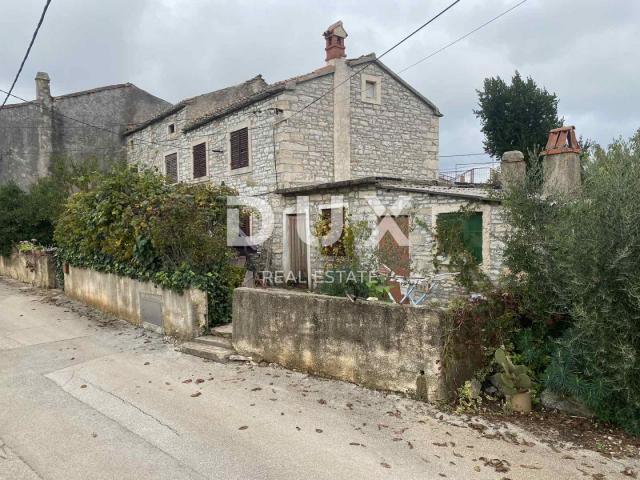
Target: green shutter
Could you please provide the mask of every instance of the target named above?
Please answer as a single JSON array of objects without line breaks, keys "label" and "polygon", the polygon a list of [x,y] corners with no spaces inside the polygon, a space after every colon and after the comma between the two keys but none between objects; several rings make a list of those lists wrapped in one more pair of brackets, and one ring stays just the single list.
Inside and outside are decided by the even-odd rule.
[{"label": "green shutter", "polygon": [[478,264],[482,263],[483,258],[482,255],[482,213],[472,213],[472,214],[464,216],[463,237],[463,242],[466,248],[474,257]]},{"label": "green shutter", "polygon": [[[437,220],[438,225],[451,225],[456,224],[456,229],[462,234],[462,242],[466,250],[474,257],[478,264],[482,263],[482,212],[464,213],[456,213],[447,213],[439,214]],[[442,251],[447,252],[447,245],[442,245]]]}]

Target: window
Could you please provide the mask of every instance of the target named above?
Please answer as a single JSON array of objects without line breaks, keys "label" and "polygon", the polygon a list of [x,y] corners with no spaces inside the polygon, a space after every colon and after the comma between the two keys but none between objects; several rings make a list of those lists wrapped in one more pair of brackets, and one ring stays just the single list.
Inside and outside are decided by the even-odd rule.
[{"label": "window", "polygon": [[482,251],[483,247],[482,230],[482,212],[456,212],[454,213],[444,213],[438,215],[436,225],[438,237],[438,252],[448,256],[455,250],[460,247],[472,255],[478,264],[481,264],[483,259]]},{"label": "window", "polygon": [[376,89],[377,83],[373,81],[366,81],[365,84],[365,93],[366,97],[370,99],[374,99],[376,96]]},{"label": "window", "polygon": [[[329,234],[333,229],[337,230],[340,229],[340,234],[333,244],[325,246],[322,246],[321,251],[323,255],[332,256],[344,256],[345,254],[344,242],[345,226],[345,213],[344,208],[333,209],[327,208],[321,210],[321,217],[320,230],[319,232],[323,237]],[[341,215],[341,222],[334,226],[332,220],[334,214],[339,219]]]},{"label": "window", "polygon": [[373,75],[361,74],[361,100],[366,103],[381,104],[381,77]]},{"label": "window", "polygon": [[177,153],[173,153],[165,156],[165,175],[170,183],[178,183],[178,172],[177,157]]},{"label": "window", "polygon": [[247,167],[249,166],[249,156],[248,133],[248,128],[245,127],[239,130],[231,132],[230,137],[230,166],[231,170]]},{"label": "window", "polygon": [[176,130],[175,129],[175,124],[173,123],[168,125],[168,134],[174,134]]},{"label": "window", "polygon": [[192,146],[193,162],[193,178],[198,178],[205,177],[207,173],[207,165],[206,142]]}]

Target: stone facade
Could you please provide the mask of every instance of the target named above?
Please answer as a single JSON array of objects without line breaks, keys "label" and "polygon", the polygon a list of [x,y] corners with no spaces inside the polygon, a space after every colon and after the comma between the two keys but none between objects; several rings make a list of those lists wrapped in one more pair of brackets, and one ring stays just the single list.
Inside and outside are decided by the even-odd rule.
[{"label": "stone facade", "polygon": [[[433,180],[437,179],[438,161],[439,115],[431,108],[426,108],[424,102],[379,64],[374,62],[369,64],[361,73],[351,78],[351,162],[352,178],[375,176],[400,176],[409,180]],[[380,103],[363,101],[363,76],[379,82],[380,92]],[[352,69],[360,70],[362,65],[353,65]]]},{"label": "stone facade", "polygon": [[[178,181],[223,183],[236,188],[240,195],[258,198],[270,205],[273,216],[273,232],[260,249],[257,269],[286,271],[290,266],[287,223],[290,213],[304,213],[308,240],[322,208],[329,204],[332,195],[342,195],[344,204],[354,221],[365,220],[373,230],[378,220],[369,203],[374,196],[383,204],[393,205],[401,196],[408,197],[411,211],[411,275],[429,275],[433,273],[433,231],[438,213],[458,211],[461,206],[471,203],[483,216],[483,268],[491,278],[497,278],[501,268],[501,243],[496,239],[501,223],[498,204],[478,189],[456,192],[437,186],[439,109],[370,54],[350,61],[337,53],[329,56],[325,66],[311,73],[268,85],[247,96],[233,98],[224,105],[217,104],[208,112],[196,118],[180,103],[155,119],[126,133],[129,162],[165,172],[165,156],[176,153],[178,166]],[[230,133],[248,128],[249,165],[235,170],[230,167]],[[193,145],[206,142],[206,176],[194,178]],[[322,269],[324,262],[316,240],[311,240],[307,248],[308,272]],[[308,210],[298,212],[296,202],[297,195],[308,196]],[[252,231],[259,231],[264,219],[253,216]],[[176,125],[173,134],[167,130],[170,124]]]},{"label": "stone facade", "polygon": [[[503,272],[502,258],[504,245],[502,240],[506,228],[502,218],[502,208],[497,200],[493,199],[486,191],[476,188],[443,187],[418,185],[413,187],[405,182],[368,180],[360,184],[334,188],[328,186],[317,192],[292,191],[284,195],[284,204],[279,211],[292,213],[301,210],[308,216],[309,230],[307,234],[310,239],[315,224],[321,219],[321,211],[332,204],[344,207],[349,223],[365,225],[369,232],[375,233],[378,225],[379,212],[374,209],[378,203],[383,209],[383,215],[405,215],[409,217],[409,231],[410,275],[418,277],[429,277],[437,273],[434,264],[436,222],[439,214],[459,212],[461,207],[482,214],[482,238],[483,260],[479,268],[492,280],[497,280]],[[309,245],[309,272],[321,273],[329,261],[321,251],[319,240],[315,239]],[[435,293],[438,299],[447,299],[460,292],[453,277],[443,280]],[[286,236],[282,222],[276,222],[273,237],[278,244]],[[377,246],[374,233],[370,244],[361,245],[362,251],[373,251]],[[275,263],[287,270],[287,261],[280,255],[274,254]],[[297,205],[300,196],[306,199],[303,210]],[[398,201],[402,200],[403,208],[397,209]]]},{"label": "stone facade", "polygon": [[51,96],[48,75],[40,72],[36,79],[36,100],[19,104],[5,106],[0,112],[2,127],[0,131],[0,183],[14,182],[26,189],[39,178],[49,175],[52,160],[57,157],[80,162],[92,157],[103,167],[126,157],[122,135],[125,130],[133,125],[143,122],[168,106],[168,102],[160,99],[131,84],[114,85],[55,97]]}]

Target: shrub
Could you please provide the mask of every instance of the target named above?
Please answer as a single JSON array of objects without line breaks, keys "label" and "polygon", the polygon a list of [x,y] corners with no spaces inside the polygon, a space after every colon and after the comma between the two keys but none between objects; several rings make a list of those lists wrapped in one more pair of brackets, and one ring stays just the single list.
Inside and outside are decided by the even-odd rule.
[{"label": "shrub", "polygon": [[154,282],[166,288],[178,291],[193,287],[207,291],[209,299],[209,319],[211,323],[221,323],[230,320],[232,291],[242,280],[244,270],[233,265],[234,251],[226,246],[226,196],[236,194],[233,190],[224,186],[178,184],[169,186],[162,176],[150,171],[138,171],[132,167],[114,169],[109,175],[95,174],[89,181],[95,188],[75,193],[69,200],[55,230],[55,240],[62,258],[73,266],[88,268]]},{"label": "shrub", "polygon": [[640,434],[640,279],[640,209],[640,132],[629,141],[616,141],[606,150],[595,147],[584,165],[584,184],[580,194],[571,198],[543,198],[536,190],[533,172],[524,186],[508,193],[504,202],[507,218],[512,227],[506,239],[506,262],[512,273],[508,280],[508,288],[521,300],[529,322],[528,329],[517,334],[514,341],[523,361],[527,355],[533,369],[545,369],[545,385],[556,392],[570,395],[584,402],[602,419],[620,424],[631,433]]}]

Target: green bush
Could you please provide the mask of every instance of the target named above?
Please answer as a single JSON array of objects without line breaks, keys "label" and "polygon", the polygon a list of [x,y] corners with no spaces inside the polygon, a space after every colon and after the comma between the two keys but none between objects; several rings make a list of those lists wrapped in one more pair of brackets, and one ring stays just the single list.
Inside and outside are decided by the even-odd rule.
[{"label": "green bush", "polygon": [[68,194],[64,187],[51,177],[38,180],[27,193],[14,184],[8,184],[0,187],[0,255],[8,255],[11,251],[20,241],[27,240],[34,241],[42,245],[51,245],[53,241],[54,224],[61,211]]},{"label": "green bush", "polygon": [[583,166],[584,183],[580,194],[570,198],[543,198],[536,189],[532,174],[526,185],[508,193],[504,203],[508,220],[512,227],[506,239],[506,262],[512,273],[509,279],[509,289],[521,299],[530,321],[528,329],[516,335],[516,345],[522,360],[528,355],[534,369],[546,369],[545,384],[554,391],[570,395],[584,402],[602,419],[615,422],[634,434],[640,433],[640,245],[640,132],[629,141],[617,141],[606,150],[594,148]]},{"label": "green bush", "polygon": [[132,167],[119,167],[107,175],[95,174],[89,182],[94,188],[75,193],[69,200],[57,224],[54,237],[62,258],[71,265],[151,281],[166,288],[178,291],[193,287],[207,291],[209,299],[209,323],[222,323],[230,320],[232,291],[242,281],[244,270],[233,265],[234,251],[226,246],[226,197],[236,192],[226,186],[175,184],[167,184],[162,175],[149,171],[138,171]]}]

